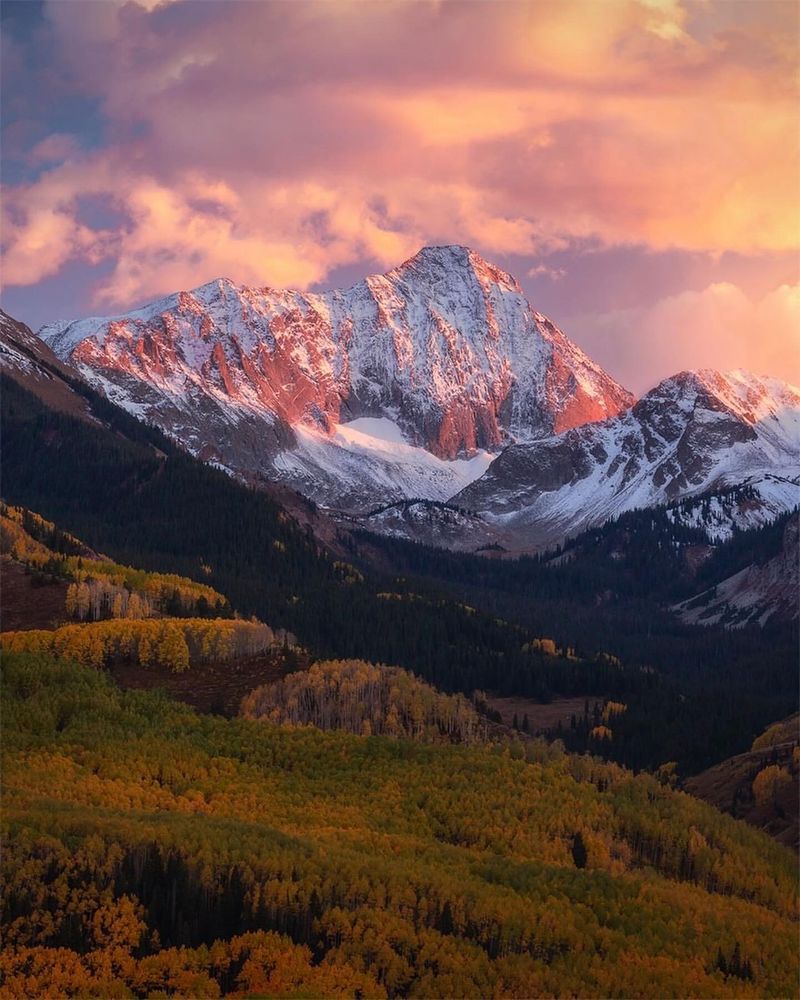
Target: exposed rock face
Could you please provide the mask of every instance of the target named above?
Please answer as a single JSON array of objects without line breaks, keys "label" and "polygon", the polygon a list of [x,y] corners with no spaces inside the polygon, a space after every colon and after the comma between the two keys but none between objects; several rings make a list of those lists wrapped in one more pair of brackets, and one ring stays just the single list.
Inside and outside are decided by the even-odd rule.
[{"label": "exposed rock face", "polygon": [[[322,501],[338,501],[329,483],[315,496],[313,474],[305,475],[312,461],[294,430],[323,439],[334,437],[337,427],[359,418],[389,419],[400,428],[405,442],[446,461],[473,457],[479,450],[497,451],[508,443],[529,441],[622,411],[633,398],[566,338],[548,319],[532,310],[515,280],[465,247],[426,247],[404,264],[383,275],[370,277],[347,290],[318,294],[238,287],[225,279],[171,296],[123,316],[49,325],[39,333],[62,359],[69,359],[84,377],[116,402],[160,426],[192,449],[244,475],[283,479]],[[297,452],[298,462],[275,463],[276,455]],[[292,470],[299,463],[304,475],[295,481]],[[387,498],[372,494],[364,503]]]},{"label": "exposed rock face", "polygon": [[631,509],[654,506],[748,482],[753,484],[756,494],[747,503],[770,502],[772,516],[798,504],[800,490],[800,391],[775,379],[761,378],[742,372],[684,372],[659,384],[626,412],[603,422],[585,425],[537,442],[510,446],[494,461],[485,474],[452,498],[453,502],[477,511],[535,545],[549,544]]}]

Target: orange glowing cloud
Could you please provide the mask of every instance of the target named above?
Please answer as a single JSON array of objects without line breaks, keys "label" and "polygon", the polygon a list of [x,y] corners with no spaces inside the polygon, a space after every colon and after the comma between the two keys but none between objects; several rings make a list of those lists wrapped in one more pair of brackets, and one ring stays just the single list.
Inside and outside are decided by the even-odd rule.
[{"label": "orange glowing cloud", "polygon": [[570,326],[601,362],[605,359],[615,366],[615,372],[625,383],[641,394],[658,380],[681,370],[703,368],[729,369],[742,368],[762,374],[781,373],[788,381],[800,386],[800,284],[780,286],[759,299],[753,300],[732,283],[715,283],[699,291],[687,291],[661,299],[648,308],[612,311],[605,314],[571,317]]},{"label": "orange glowing cloud", "polygon": [[[305,286],[324,281],[333,270],[363,261],[392,265],[427,242],[464,242],[492,256],[525,256],[524,274],[537,266],[537,255],[585,247],[641,247],[643,251],[779,255],[796,248],[800,222],[795,71],[798,53],[785,3],[736,4],[671,0],[563,0],[485,2],[182,4],[119,0],[105,5],[48,3],[46,11],[64,75],[79,93],[96,95],[109,128],[106,141],[80,151],[69,134],[41,139],[29,158],[40,170],[5,191],[3,236],[7,284],[35,284],[76,259],[109,262],[94,291],[96,303],[117,308],[222,274],[247,283]],[[80,207],[88,195],[112,201],[121,219],[110,228],[87,224]]]}]

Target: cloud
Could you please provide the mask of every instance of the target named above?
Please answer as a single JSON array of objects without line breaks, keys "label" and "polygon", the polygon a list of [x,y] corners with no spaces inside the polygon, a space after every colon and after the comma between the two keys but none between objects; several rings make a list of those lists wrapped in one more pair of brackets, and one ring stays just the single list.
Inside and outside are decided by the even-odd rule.
[{"label": "cloud", "polygon": [[744,368],[760,374],[778,375],[800,386],[800,284],[779,286],[760,298],[753,300],[734,284],[719,281],[699,290],[689,290],[663,298],[645,308],[611,311],[597,315],[572,317],[565,325],[598,360],[606,362],[616,377],[640,395],[658,380],[686,369],[713,368],[725,370]]},{"label": "cloud", "polygon": [[[523,274],[552,252],[577,253],[585,246],[699,253],[781,254],[796,246],[800,229],[793,75],[798,52],[784,4],[763,0],[755,17],[746,5],[674,0],[542,0],[538,2],[342,2],[178,3],[124,0],[46,4],[43,26],[28,42],[9,39],[6,64],[16,83],[6,104],[6,154],[30,170],[4,190],[5,283],[32,287],[75,261],[104,262],[87,297],[95,305],[115,310],[222,274],[249,284],[309,286],[360,262],[394,265],[428,242],[466,242],[491,257],[523,259]],[[76,104],[66,125],[59,111],[46,121],[47,96]],[[113,214],[81,211],[88,198],[113,206]],[[727,308],[719,290],[704,300],[706,310]],[[79,117],[95,115],[82,134]]]},{"label": "cloud", "polygon": [[528,278],[546,277],[552,281],[558,281],[564,278],[567,272],[564,268],[552,267],[542,264],[538,264],[527,271]]}]

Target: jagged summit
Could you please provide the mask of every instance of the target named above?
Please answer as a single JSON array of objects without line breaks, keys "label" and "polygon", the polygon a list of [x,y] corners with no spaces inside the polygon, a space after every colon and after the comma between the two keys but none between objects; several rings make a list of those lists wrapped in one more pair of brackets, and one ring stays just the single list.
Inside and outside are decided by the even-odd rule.
[{"label": "jagged summit", "polygon": [[685,370],[662,380],[656,388],[676,384],[686,386],[693,386],[699,391],[705,391],[724,396],[732,400],[739,398],[742,402],[756,398],[789,392],[800,392],[798,388],[785,381],[773,376],[758,374],[742,368],[725,371],[707,368]]},{"label": "jagged summit", "polygon": [[522,294],[522,289],[515,278],[495,265],[489,262],[476,251],[464,245],[430,245],[422,247],[418,252],[398,267],[389,272],[389,275],[413,274],[419,276],[427,276],[439,281],[443,274],[456,275],[468,273],[481,284],[493,283],[503,286],[511,291]]}]

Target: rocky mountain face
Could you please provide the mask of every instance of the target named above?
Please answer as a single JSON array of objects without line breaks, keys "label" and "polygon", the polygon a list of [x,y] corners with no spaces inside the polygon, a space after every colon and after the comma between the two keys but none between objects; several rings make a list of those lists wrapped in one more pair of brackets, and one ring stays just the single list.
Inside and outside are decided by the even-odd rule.
[{"label": "rocky mountain face", "polygon": [[[725,375],[711,371],[685,372],[664,381],[625,412],[607,420],[575,428],[540,441],[510,446],[495,460],[483,476],[452,498],[454,503],[478,512],[483,518],[534,546],[549,544],[629,510],[669,504],[680,499],[717,494],[718,538],[737,527],[761,524],[800,502],[800,391],[776,379],[762,378],[739,371]],[[673,516],[694,523],[702,514],[702,504],[676,506]],[[731,487],[748,487],[732,498]]]},{"label": "rocky mountain face", "polygon": [[248,479],[279,479],[322,502],[357,510],[397,497],[421,496],[444,500],[483,472],[494,454],[507,444],[532,441],[619,413],[632,403],[632,397],[528,303],[516,280],[465,247],[426,247],[403,265],[346,289],[317,294],[243,287],[221,280],[165,298],[125,315],[49,325],[39,335],[90,383],[131,412],[154,423],[205,459],[213,460]]},{"label": "rocky mountain face", "polygon": [[796,620],[800,614],[800,516],[796,513],[788,519],[784,530],[780,551],[770,559],[762,563],[754,562],[691,600],[683,602],[674,608],[682,620],[690,624],[709,626],[719,624],[729,628],[738,628],[750,624],[764,625],[769,621],[778,620],[787,621]]}]

